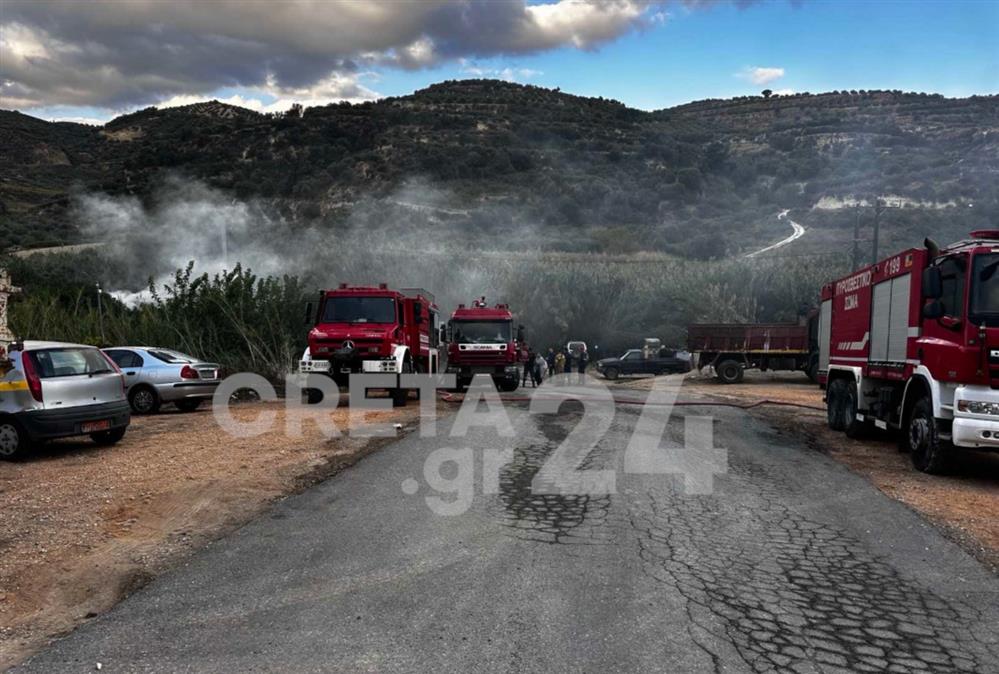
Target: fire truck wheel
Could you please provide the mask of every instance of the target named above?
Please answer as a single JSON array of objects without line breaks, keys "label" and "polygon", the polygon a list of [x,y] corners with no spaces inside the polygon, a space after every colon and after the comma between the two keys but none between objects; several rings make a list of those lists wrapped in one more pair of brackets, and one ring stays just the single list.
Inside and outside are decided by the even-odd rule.
[{"label": "fire truck wheel", "polygon": [[323,399],[323,394],[320,389],[308,388],[304,390],[306,403],[310,405],[315,405],[320,403]]},{"label": "fire truck wheel", "polygon": [[829,383],[827,394],[827,416],[829,428],[834,431],[841,431],[845,430],[845,417],[843,413],[844,399],[846,395],[846,382],[842,379],[836,379]]},{"label": "fire truck wheel", "polygon": [[922,398],[913,406],[907,431],[909,447],[913,464],[917,470],[930,474],[939,474],[945,472],[949,456],[945,443],[940,439],[938,425],[934,416],[931,403],[927,398]]},{"label": "fire truck wheel", "polygon": [[[409,389],[400,387],[392,390],[391,392],[393,407],[403,407],[406,405],[409,393]],[[413,371],[411,362],[407,360],[403,362],[402,373],[405,374],[409,374]]]},{"label": "fire truck wheel", "polygon": [[735,384],[741,382],[744,377],[744,371],[739,361],[731,360],[725,360],[715,366],[716,373],[719,380],[726,384]]},{"label": "fire truck wheel", "polygon": [[27,436],[21,429],[18,423],[9,418],[4,419],[0,419],[0,459],[14,459],[21,455],[27,450],[29,443]]},{"label": "fire truck wheel", "polygon": [[856,383],[847,383],[845,387],[842,409],[844,428],[847,436],[852,439],[860,439],[864,437],[869,429],[868,422],[857,419],[858,409],[858,393]]}]

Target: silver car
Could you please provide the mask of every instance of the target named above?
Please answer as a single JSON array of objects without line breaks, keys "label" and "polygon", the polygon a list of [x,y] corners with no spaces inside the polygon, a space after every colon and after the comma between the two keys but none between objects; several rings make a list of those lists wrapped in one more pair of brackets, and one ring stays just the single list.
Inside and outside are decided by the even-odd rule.
[{"label": "silver car", "polygon": [[183,412],[195,411],[203,401],[212,397],[220,382],[220,366],[173,350],[153,347],[115,347],[103,350],[118,366],[125,375],[128,400],[135,414],[151,414],[157,412],[164,403],[172,404]]},{"label": "silver car", "polygon": [[25,452],[35,443],[57,438],[87,435],[100,445],[112,445],[122,439],[130,422],[130,409],[126,399],[124,377],[114,364],[95,347],[55,342],[26,341],[11,345],[9,355],[0,362],[0,458],[12,458]]}]

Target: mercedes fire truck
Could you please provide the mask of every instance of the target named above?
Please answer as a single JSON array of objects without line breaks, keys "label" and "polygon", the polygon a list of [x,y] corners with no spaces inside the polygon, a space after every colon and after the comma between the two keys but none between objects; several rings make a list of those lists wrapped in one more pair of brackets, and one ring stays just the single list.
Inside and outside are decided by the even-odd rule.
[{"label": "mercedes fire truck", "polygon": [[999,229],[972,232],[971,238],[941,249],[928,238],[923,249],[909,249],[823,287],[819,334],[820,383],[825,386],[829,427],[855,438],[871,426],[901,431],[901,447],[911,452],[913,464],[919,470],[930,473],[943,472],[953,448],[999,449]]},{"label": "mercedes fire truck", "polygon": [[[433,295],[422,289],[393,290],[383,283],[376,287],[343,284],[334,290],[321,290],[316,307],[309,303],[305,321],[313,326],[308,335],[308,346],[300,362],[299,372],[327,374],[342,386],[347,385],[351,373],[388,374],[397,375],[394,386],[390,388],[394,405],[400,406],[405,404],[409,392],[399,385],[398,375],[405,373],[437,373],[439,369],[439,313]],[[309,390],[309,402],[318,402],[320,395],[317,390]]]},{"label": "mercedes fire truck", "polygon": [[471,307],[461,304],[452,314],[443,338],[448,342],[446,372],[456,375],[459,389],[466,388],[476,374],[490,374],[499,390],[510,392],[517,389],[522,377],[524,364],[527,359],[527,349],[523,327],[518,327],[515,334],[513,323],[513,316],[507,304],[499,304],[488,308],[484,297],[474,301]]}]

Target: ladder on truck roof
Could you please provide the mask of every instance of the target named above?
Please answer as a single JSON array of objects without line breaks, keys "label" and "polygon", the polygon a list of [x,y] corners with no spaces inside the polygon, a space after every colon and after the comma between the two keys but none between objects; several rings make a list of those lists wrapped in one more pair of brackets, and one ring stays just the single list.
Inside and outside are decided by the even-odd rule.
[{"label": "ladder on truck roof", "polygon": [[422,297],[434,304],[436,303],[434,295],[428,291],[422,288],[403,288],[398,291],[406,297],[415,298]]}]

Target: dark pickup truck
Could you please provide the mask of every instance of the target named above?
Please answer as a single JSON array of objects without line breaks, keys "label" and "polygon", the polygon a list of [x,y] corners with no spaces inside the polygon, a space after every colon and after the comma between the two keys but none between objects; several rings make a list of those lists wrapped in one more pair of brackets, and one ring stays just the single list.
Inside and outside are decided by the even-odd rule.
[{"label": "dark pickup truck", "polygon": [[619,358],[608,358],[598,361],[596,365],[597,371],[608,379],[614,380],[621,376],[647,374],[658,375],[689,372],[691,368],[691,357],[686,352],[667,349],[659,350],[648,358],[642,349],[633,349],[628,351]]}]

